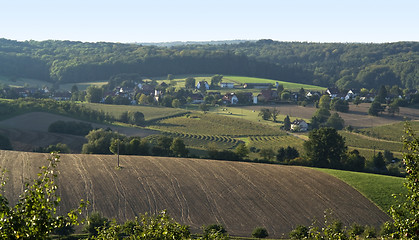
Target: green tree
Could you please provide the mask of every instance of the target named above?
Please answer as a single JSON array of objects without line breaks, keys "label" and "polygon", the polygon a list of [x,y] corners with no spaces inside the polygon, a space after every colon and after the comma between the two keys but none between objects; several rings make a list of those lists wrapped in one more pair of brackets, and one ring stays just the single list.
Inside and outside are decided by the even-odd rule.
[{"label": "green tree", "polygon": [[362,101],[360,97],[361,96],[356,96],[354,100],[353,99],[353,104],[355,104],[357,106],[362,103]]},{"label": "green tree", "polygon": [[86,94],[85,99],[87,102],[94,103],[99,103],[102,99],[102,89],[96,86],[92,86],[94,85],[90,86],[86,89]]},{"label": "green tree", "polygon": [[262,117],[263,120],[269,120],[271,117],[271,113],[270,109],[266,108],[262,108],[259,113],[258,116]]},{"label": "green tree", "polygon": [[365,157],[361,156],[358,150],[354,149],[355,150],[350,151],[344,159],[343,157],[343,167],[345,170],[356,171],[363,171],[365,167],[365,163],[366,161]]},{"label": "green tree", "polygon": [[419,233],[419,182],[419,140],[415,134],[415,132],[407,122],[405,125],[404,146],[405,152],[403,155],[403,163],[405,164],[406,172],[406,180],[404,184],[407,190],[407,193],[404,200],[399,204],[392,206],[390,210],[390,213],[393,219],[396,230],[392,237],[403,239],[418,239]]},{"label": "green tree", "polygon": [[259,154],[264,160],[268,161],[272,160],[275,156],[275,153],[272,148],[262,148],[259,153]]},{"label": "green tree", "polygon": [[381,85],[376,96],[375,101],[377,101],[381,103],[386,103],[387,91],[386,87],[383,85]]},{"label": "green tree", "polygon": [[173,153],[175,156],[180,157],[185,157],[187,156],[189,151],[188,150],[185,145],[182,139],[178,138],[174,138],[172,143],[170,147],[170,149]]},{"label": "green tree", "polygon": [[333,128],[337,130],[339,130],[343,129],[344,125],[344,120],[340,117],[338,113],[333,113],[327,120],[325,126]]},{"label": "green tree", "polygon": [[341,166],[341,160],[345,153],[347,148],[345,144],[344,138],[340,135],[338,133],[336,129],[325,127],[327,128],[322,128],[313,130],[309,132],[308,139],[303,145],[307,156],[310,160],[313,166],[319,167],[340,168]]},{"label": "green tree", "polygon": [[90,214],[90,215],[87,219],[86,223],[83,229],[83,230],[89,234],[89,236],[94,236],[98,235],[98,230],[102,227],[108,227],[110,222],[110,221],[99,212],[94,212]]},{"label": "green tree", "polygon": [[372,102],[370,107],[368,111],[368,114],[374,116],[378,116],[379,113],[383,111],[384,111],[385,106],[384,108],[379,101],[375,101],[373,102]]},{"label": "green tree", "polygon": [[222,80],[223,76],[224,75],[217,75],[219,74],[212,76],[211,79],[211,86],[218,86]]},{"label": "green tree", "polygon": [[185,87],[191,89],[195,88],[196,83],[196,79],[192,77],[189,77],[185,79]]},{"label": "green tree", "polygon": [[388,109],[387,110],[389,114],[389,115],[394,116],[394,115],[399,113],[400,111],[399,105],[398,105],[397,101],[394,101],[388,105]]},{"label": "green tree", "polygon": [[252,237],[257,238],[265,238],[269,236],[267,229],[263,227],[256,227],[252,232]]},{"label": "green tree", "polygon": [[128,119],[128,123],[135,125],[141,126],[140,125],[144,124],[145,120],[144,118],[144,114],[142,112],[134,111],[128,111],[127,115]]},{"label": "green tree", "polygon": [[330,107],[331,100],[330,96],[326,95],[324,95],[320,97],[319,103],[319,107],[320,109],[324,108],[322,109],[328,109],[329,111]]},{"label": "green tree", "polygon": [[291,122],[289,116],[287,115],[284,119],[284,130],[289,131],[291,128]]},{"label": "green tree", "polygon": [[111,141],[114,139],[123,139],[124,137],[123,135],[102,129],[98,129],[90,131],[88,135],[86,135],[87,143],[83,145],[82,149],[82,153],[87,154],[111,154],[111,152],[109,148],[111,145]]},{"label": "green tree", "polygon": [[180,99],[173,99],[172,102],[172,104],[171,104],[173,108],[179,108],[181,104],[179,100]]},{"label": "green tree", "polygon": [[376,170],[381,171],[387,171],[386,166],[383,154],[380,152],[378,152],[378,154],[374,156],[373,157],[373,163]]},{"label": "green tree", "polygon": [[277,116],[278,116],[280,112],[279,109],[277,109],[276,107],[274,108],[270,111],[270,117],[274,123],[275,122],[277,121]]},{"label": "green tree", "polygon": [[245,143],[241,143],[236,147],[235,151],[237,155],[238,156],[242,159],[247,158],[250,152],[248,148],[246,147]]},{"label": "green tree", "polygon": [[199,106],[200,110],[204,112],[204,113],[208,111],[210,110],[208,109],[210,109],[208,105],[204,103],[201,103]]},{"label": "green tree", "polygon": [[[55,169],[59,161],[59,157],[56,153],[52,153],[50,158],[48,166],[42,166],[41,171],[33,181],[24,183],[24,190],[17,201],[17,204],[10,208],[8,199],[0,193],[0,239],[49,239],[50,234],[57,229],[73,225],[78,225],[78,215],[85,206],[85,203],[82,201],[79,207],[61,216],[57,214],[57,208],[61,200],[57,194],[56,173]],[[0,192],[4,193],[4,172],[0,178],[2,181],[0,184]]]},{"label": "green tree", "polygon": [[336,98],[331,101],[331,109],[340,112],[348,112],[349,110],[349,103],[346,101],[339,98]]}]

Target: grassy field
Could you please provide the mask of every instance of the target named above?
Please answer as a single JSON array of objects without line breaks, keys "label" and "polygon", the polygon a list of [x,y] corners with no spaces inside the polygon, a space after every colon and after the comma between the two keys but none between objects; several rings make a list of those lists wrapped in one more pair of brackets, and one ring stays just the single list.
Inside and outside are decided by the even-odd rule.
[{"label": "grassy field", "polygon": [[184,116],[172,118],[164,119],[150,126],[150,128],[170,132],[186,133],[193,134],[210,135],[233,136],[267,135],[284,135],[285,133],[278,128],[273,127],[239,118],[231,118],[209,113],[206,114],[202,113],[196,112]]},{"label": "grassy field", "polygon": [[73,86],[76,85],[80,91],[86,90],[86,88],[93,85],[93,86],[97,86],[100,87],[108,83],[106,82],[108,81],[98,81],[96,82],[89,82],[75,83],[71,83],[61,84],[60,86],[60,90],[65,90],[70,91]]},{"label": "grassy field", "polygon": [[[223,224],[232,236],[250,236],[253,229],[257,226],[263,226],[268,230],[271,239],[287,234],[299,224],[309,225],[314,218],[323,219],[324,210],[330,209],[346,226],[356,222],[362,225],[368,224],[378,227],[384,222],[390,220],[387,215],[352,187],[330,175],[313,169],[304,167],[197,159],[187,159],[163,157],[135,156],[120,156],[121,168],[116,168],[116,156],[108,155],[91,155],[63,154],[57,168],[58,176],[58,192],[62,199],[57,212],[61,213],[78,206],[80,199],[89,201],[88,211],[100,211],[106,217],[120,221],[125,221],[145,212],[153,214],[165,209],[179,223],[190,225],[193,233],[202,233],[201,226],[216,223]],[[50,155],[15,151],[0,151],[0,166],[7,169],[8,180],[4,189],[7,197],[13,205],[21,192],[23,182],[27,179],[34,178],[40,166],[47,163],[46,158]],[[388,182],[375,182],[385,187]]]},{"label": "grassy field", "polygon": [[35,87],[42,88],[40,87],[46,86],[50,87],[53,85],[52,84],[46,81],[34,79],[24,78],[11,78],[3,76],[0,76],[0,83],[11,86],[12,87],[25,87],[23,86]]},{"label": "grassy field", "polygon": [[[376,138],[392,141],[397,141],[401,142],[404,134],[405,134],[404,129],[404,122],[400,122],[396,123],[384,126],[377,126],[377,127],[361,129],[360,132],[362,134]],[[419,132],[419,122],[417,121],[409,121],[410,125],[415,132]]]},{"label": "grassy field", "polygon": [[392,195],[395,194],[406,194],[407,190],[403,185],[405,179],[403,178],[365,173],[352,172],[346,171],[327,169],[317,169],[324,172],[325,172],[334,176],[340,179],[356,189],[373,202],[383,210],[383,211],[388,212],[390,206],[396,204],[397,202]]},{"label": "grassy field", "polygon": [[403,143],[402,142],[390,141],[378,139],[373,138],[360,135],[361,134],[352,133],[345,131],[339,131],[339,134],[345,138],[347,146],[372,149],[381,150],[388,150],[394,152],[401,152],[403,147]]},{"label": "grassy field", "polygon": [[97,110],[107,112],[115,117],[119,117],[123,112],[130,111],[138,111],[143,113],[146,121],[154,120],[162,118],[170,117],[174,115],[182,114],[183,113],[187,113],[187,110],[177,108],[155,107],[149,106],[117,105],[99,104],[89,103],[80,103],[88,107]]},{"label": "grassy field", "polygon": [[284,89],[291,90],[295,91],[296,90],[300,90],[298,89],[303,88],[306,90],[325,91],[326,89],[327,88],[311,85],[303,84],[287,82],[270,79],[256,78],[251,77],[235,76],[224,76],[223,78],[223,82],[232,82],[236,84],[253,83],[270,83],[274,85],[275,85],[276,82],[283,85]]}]

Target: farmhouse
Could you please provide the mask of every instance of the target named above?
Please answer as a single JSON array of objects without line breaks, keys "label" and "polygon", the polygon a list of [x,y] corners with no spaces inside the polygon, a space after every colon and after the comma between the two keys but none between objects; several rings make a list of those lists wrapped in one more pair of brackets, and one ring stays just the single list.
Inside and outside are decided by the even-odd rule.
[{"label": "farmhouse", "polygon": [[326,91],[326,92],[330,97],[332,99],[336,97],[338,97],[339,93],[340,93],[338,88],[332,87],[333,88],[328,88]]},{"label": "farmhouse", "polygon": [[307,122],[306,122],[302,119],[298,119],[294,120],[291,124],[291,130],[294,131],[301,132],[306,131],[308,130],[308,126]]},{"label": "farmhouse", "polygon": [[238,102],[238,98],[235,93],[226,93],[228,94],[224,95],[222,99],[224,103],[229,104],[237,104]]},{"label": "farmhouse", "polygon": [[272,84],[268,83],[245,83],[243,86],[243,88],[247,88],[251,89],[249,88],[260,89],[267,89],[272,87]]},{"label": "farmhouse", "polygon": [[221,82],[220,84],[221,88],[231,88],[229,89],[234,88],[234,83],[226,82]]},{"label": "farmhouse", "polygon": [[257,100],[262,101],[272,101],[278,98],[278,94],[276,90],[267,89],[263,89],[259,95],[258,94],[259,99]]},{"label": "farmhouse", "polygon": [[201,89],[202,84],[204,87],[205,85],[205,89],[208,90],[210,89],[210,87],[207,81],[202,81],[198,82],[198,84],[196,85],[196,89]]}]

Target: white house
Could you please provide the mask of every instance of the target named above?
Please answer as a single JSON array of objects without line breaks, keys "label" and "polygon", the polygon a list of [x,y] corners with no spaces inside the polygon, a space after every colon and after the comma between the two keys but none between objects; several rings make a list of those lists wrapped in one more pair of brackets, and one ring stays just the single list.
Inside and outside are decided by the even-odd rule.
[{"label": "white house", "polygon": [[207,81],[202,81],[198,82],[198,84],[196,85],[196,89],[200,89],[202,84],[205,86],[206,90],[209,90],[210,88],[210,87]]},{"label": "white house", "polygon": [[231,104],[237,104],[238,102],[238,98],[235,93],[227,93],[227,94],[223,96],[222,100],[226,103]]},{"label": "white house", "polygon": [[307,122],[306,122],[302,119],[298,119],[294,120],[291,124],[291,130],[293,131],[297,131],[301,132],[306,131],[308,130],[308,126]]},{"label": "white house", "polygon": [[221,88],[231,88],[229,89],[234,88],[234,83],[226,82],[221,82],[220,84]]}]

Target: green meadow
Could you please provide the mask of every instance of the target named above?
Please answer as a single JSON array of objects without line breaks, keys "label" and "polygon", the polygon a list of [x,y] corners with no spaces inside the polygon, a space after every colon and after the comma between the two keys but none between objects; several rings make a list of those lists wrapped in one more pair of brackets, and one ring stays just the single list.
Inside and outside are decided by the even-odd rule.
[{"label": "green meadow", "polygon": [[[328,169],[317,169],[334,176],[340,179],[356,189],[362,194],[373,202],[384,211],[387,213],[391,206],[399,202],[393,197],[393,194],[400,194],[405,195],[407,192],[406,188],[403,185],[405,178],[395,177],[375,174],[354,172],[338,170]],[[405,198],[399,198],[402,200]]]}]

